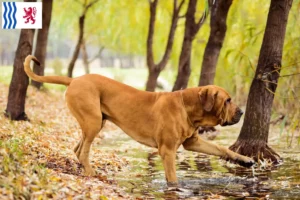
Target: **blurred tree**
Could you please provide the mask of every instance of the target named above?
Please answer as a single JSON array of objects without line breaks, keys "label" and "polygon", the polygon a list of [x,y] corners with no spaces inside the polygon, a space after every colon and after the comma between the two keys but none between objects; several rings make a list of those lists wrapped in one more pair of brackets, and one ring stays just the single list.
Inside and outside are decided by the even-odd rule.
[{"label": "blurred tree", "polygon": [[177,77],[175,83],[173,87],[173,91],[183,89],[187,87],[187,86],[191,71],[191,69],[190,65],[191,61],[192,43],[196,35],[200,29],[204,22],[208,14],[208,8],[205,10],[201,18],[200,18],[197,23],[195,17],[197,2],[197,0],[190,0],[188,6],[186,14],[185,29],[181,52],[179,59],[178,72]]},{"label": "blurred tree", "polygon": [[157,8],[158,0],[149,0],[150,8],[150,17],[148,34],[147,43],[147,64],[149,73],[148,78],[146,85],[146,90],[149,91],[154,91],[156,87],[157,83],[157,79],[160,73],[165,67],[169,59],[171,53],[176,29],[180,11],[182,6],[185,0],[181,0],[181,1],[178,6],[177,0],[174,0],[173,7],[173,13],[172,20],[166,47],[164,54],[161,60],[156,64],[155,64],[153,52],[153,41],[155,25],[156,13]]},{"label": "blurred tree", "polygon": [[[232,3],[232,0],[218,0],[211,6],[210,29],[210,35],[207,43],[205,49],[203,57],[202,64],[201,73],[198,86],[213,85],[214,83],[215,73],[220,51],[222,47],[226,32],[227,27],[226,22],[229,9]],[[202,127],[199,129],[199,133],[203,132],[207,132],[216,131],[215,127]]]},{"label": "blurred tree", "polygon": [[232,0],[218,0],[213,4],[211,8],[210,28],[210,34],[209,39],[206,46],[203,58],[201,73],[199,82],[199,86],[211,85],[214,84],[214,79],[215,75],[216,67],[225,36],[227,27],[226,25],[226,21],[229,9],[232,3]]},{"label": "blurred tree", "polygon": [[268,138],[271,113],[272,106],[277,85],[280,75],[282,55],[284,41],[289,12],[292,4],[292,0],[271,0],[267,22],[257,67],[255,77],[252,82],[247,103],[245,118],[240,134],[237,140],[230,148],[232,150],[244,155],[250,156],[257,160],[269,159],[275,163],[280,160],[280,156],[272,149],[268,145]]},{"label": "blurred tree", "polygon": [[[32,48],[35,29],[22,29],[20,35],[18,45],[15,56],[13,67],[13,73],[9,88],[8,102],[6,107],[5,116],[13,120],[28,120],[28,119],[25,113],[25,100],[27,88],[29,83],[29,79],[24,70],[23,63],[27,55],[32,54]],[[24,2],[36,2],[36,0],[24,0]]]},{"label": "blurred tree", "polygon": [[[80,51],[80,47],[82,44],[82,42],[84,34],[84,27],[85,19],[87,12],[98,0],[95,0],[88,3],[88,0],[84,0],[84,3],[82,3],[83,11],[80,17],[79,18],[79,34],[77,43],[74,51],[73,56],[69,64],[68,69],[68,76],[71,77],[72,77],[73,73],[73,70]],[[77,1],[80,3],[82,2]]]},{"label": "blurred tree", "polygon": [[90,72],[89,66],[88,55],[86,47],[86,43],[84,39],[82,39],[81,48],[82,52],[81,50],[82,53],[83,63],[86,75],[87,74],[91,73]]},{"label": "blurred tree", "polygon": [[[48,34],[51,20],[52,8],[52,4],[53,0],[43,0],[42,7],[43,12],[42,13],[42,25],[43,25],[42,29],[38,30],[36,45],[35,53],[34,54],[36,58],[40,61],[41,65],[34,64],[33,70],[36,74],[40,75],[44,75],[44,72],[45,62],[47,50]],[[38,82],[32,80],[31,84],[39,90],[42,85],[42,83]]]},{"label": "blurred tree", "polygon": [[98,52],[90,59],[89,58],[86,45],[86,40],[84,39],[82,40],[81,49],[82,57],[85,73],[85,74],[89,74],[90,72],[90,66],[89,68],[90,63],[97,59],[98,58],[102,59],[101,58],[102,54],[105,48],[106,47],[102,46],[100,47]]}]

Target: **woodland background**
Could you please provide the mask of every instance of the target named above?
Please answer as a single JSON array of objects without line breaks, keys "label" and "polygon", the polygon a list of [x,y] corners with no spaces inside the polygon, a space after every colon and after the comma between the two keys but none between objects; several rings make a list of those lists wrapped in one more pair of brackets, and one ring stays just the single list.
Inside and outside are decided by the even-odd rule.
[{"label": "woodland background", "polygon": [[[0,30],[0,108],[7,116],[1,115],[0,132],[0,198],[65,198],[69,197],[88,198],[129,198],[128,193],[123,193],[111,178],[113,174],[123,170],[131,174],[126,168],[129,162],[123,158],[122,151],[127,151],[128,147],[112,151],[113,147],[107,151],[96,149],[97,154],[93,157],[99,177],[89,179],[81,176],[82,168],[72,153],[72,147],[80,137],[79,128],[75,120],[71,117],[63,103],[62,97],[65,86],[31,83],[34,87],[27,88],[29,81],[23,70],[23,60],[29,54],[36,55],[42,62],[42,68],[34,67],[35,72],[48,75],[66,75],[75,77],[88,73],[98,73],[142,90],[157,91],[171,91],[200,85],[204,53],[210,36],[213,5],[227,2],[229,11],[227,17],[221,17],[219,22],[227,24],[226,34],[217,61],[216,72],[208,82],[225,88],[231,95],[234,101],[245,110],[252,81],[258,81],[261,86],[273,84],[278,87],[260,88],[261,94],[251,99],[252,105],[259,105],[254,109],[247,109],[250,116],[260,115],[254,120],[245,120],[236,144],[230,147],[242,153],[256,157],[260,166],[270,171],[270,166],[282,158],[289,159],[292,155],[286,156],[286,150],[296,155],[299,151],[300,87],[300,0],[283,0],[216,0],[208,1],[186,0],[60,0],[47,0],[42,3],[48,7],[44,11],[48,17],[49,27],[44,23],[43,30],[49,29],[47,36],[39,36],[40,30]],[[259,66],[259,58],[268,16],[272,10],[276,12],[278,17],[288,16],[281,59],[277,60],[276,55],[269,55],[262,59],[279,62],[273,64],[276,69],[269,73],[278,72],[275,65],[281,66],[281,71],[271,84],[260,80],[255,76],[256,70],[267,66]],[[300,166],[299,157],[293,156],[297,161],[292,170],[282,167],[287,173],[276,178],[276,183],[280,183],[261,195],[252,191],[246,196],[265,197],[279,188],[286,193],[284,183],[280,181],[290,174],[290,187],[299,188],[300,178],[297,172]],[[121,132],[116,126],[109,124],[104,133]],[[208,192],[205,197],[219,198],[220,191]],[[232,132],[235,140],[238,136],[240,125],[232,130],[222,132]],[[171,27],[175,26],[171,49],[169,33]],[[184,38],[191,44],[190,48],[183,49]],[[188,15],[189,5],[193,3],[194,14]],[[192,154],[189,162],[194,163],[199,158]],[[102,138],[98,137],[94,143],[103,145]],[[191,27],[189,37],[185,37],[187,27]],[[144,148],[139,146],[139,153],[132,155],[134,159],[140,155],[140,150]],[[182,58],[187,58],[190,50],[191,57],[181,64]],[[197,168],[193,173],[201,171],[192,163],[190,168]],[[269,149],[269,143],[280,155]],[[228,146],[233,143],[232,139],[224,143]],[[150,24],[155,11],[155,23]],[[136,173],[135,179],[144,176]],[[266,183],[259,179],[257,185]],[[215,164],[209,164],[213,168],[218,170]],[[147,149],[149,159],[152,152]],[[47,49],[39,49],[46,44]],[[236,176],[236,171],[228,171]],[[226,7],[221,7],[221,11],[225,11]],[[279,42],[274,40],[275,47]],[[246,195],[242,192],[238,197]],[[285,20],[279,20],[280,25]],[[287,165],[294,165],[287,161]]]},{"label": "woodland background", "polygon": [[[149,5],[148,1],[132,0],[101,0],[91,7],[86,15],[84,38],[89,59],[94,61],[90,64],[91,72],[101,67],[128,68],[138,68],[137,73],[142,73],[137,75],[131,73],[136,80],[136,86],[143,90],[147,79],[146,62],[146,43],[148,31],[149,15]],[[214,84],[218,85],[227,89],[239,104],[245,105],[250,85],[254,74],[258,59],[260,46],[262,41],[270,1],[264,0],[254,0],[252,1],[233,1],[228,14],[226,35],[217,66]],[[79,33],[78,26],[78,19],[83,9],[80,2],[63,0],[65,1],[53,1],[53,11],[49,33],[49,40],[47,50],[46,72],[53,74],[57,72],[63,73],[66,66],[72,56]],[[300,2],[295,0],[291,9],[287,26],[282,63],[283,68],[281,74],[299,73],[299,55],[300,47],[299,30],[299,12]],[[173,1],[158,1],[153,48],[155,60],[159,60],[164,53],[171,21]],[[293,97],[293,90],[299,90],[299,75],[280,78],[272,113],[289,115],[290,122],[294,118],[295,104]],[[191,69],[191,74],[188,82],[189,86],[198,86],[204,50],[209,36],[209,18],[208,16],[203,25],[197,34],[192,46]],[[11,66],[13,62],[20,30],[1,30],[0,49],[1,78],[8,82],[5,76],[10,74]],[[175,35],[174,44],[170,57],[170,61],[161,76],[167,83],[167,89],[172,88],[176,78],[178,63],[184,32],[184,19],[179,19]],[[198,1],[196,19],[200,18],[205,10],[206,1]],[[76,72],[76,76],[84,74],[82,62],[77,62],[75,69],[82,71]],[[185,2],[181,12],[185,12],[187,6]],[[120,76],[115,78],[121,81],[124,77]],[[82,61],[82,52],[78,60]],[[100,65],[99,58],[104,58]]]}]

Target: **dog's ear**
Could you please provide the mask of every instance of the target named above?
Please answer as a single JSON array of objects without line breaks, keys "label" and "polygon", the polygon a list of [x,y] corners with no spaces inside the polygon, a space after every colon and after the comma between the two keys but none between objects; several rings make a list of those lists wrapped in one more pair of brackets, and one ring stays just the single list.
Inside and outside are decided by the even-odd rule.
[{"label": "dog's ear", "polygon": [[210,112],[212,109],[215,103],[218,92],[217,90],[214,90],[210,88],[203,88],[199,93],[200,102],[202,105],[205,111]]}]

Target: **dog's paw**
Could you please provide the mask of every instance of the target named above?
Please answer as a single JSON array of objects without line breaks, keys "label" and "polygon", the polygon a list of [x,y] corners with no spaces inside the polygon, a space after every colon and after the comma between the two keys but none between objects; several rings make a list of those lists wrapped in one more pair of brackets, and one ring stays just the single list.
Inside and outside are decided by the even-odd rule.
[{"label": "dog's paw", "polygon": [[251,158],[244,156],[241,155],[234,161],[241,166],[248,168],[252,167],[255,163],[255,161]]},{"label": "dog's paw", "polygon": [[247,160],[249,161],[238,160],[236,161],[238,165],[239,164],[241,166],[248,168],[252,167],[255,163],[255,161],[251,159]]},{"label": "dog's paw", "polygon": [[248,168],[252,167],[255,163],[255,161],[251,158],[244,156],[237,158],[234,159],[226,157],[227,158],[222,157],[222,159],[224,159],[229,162],[236,164],[240,164],[238,165]]},{"label": "dog's paw", "polygon": [[88,169],[90,170],[85,170],[84,175],[85,176],[95,176],[96,174],[95,170],[93,169]]},{"label": "dog's paw", "polygon": [[169,188],[177,188],[179,186],[178,182],[167,182],[168,189]]}]

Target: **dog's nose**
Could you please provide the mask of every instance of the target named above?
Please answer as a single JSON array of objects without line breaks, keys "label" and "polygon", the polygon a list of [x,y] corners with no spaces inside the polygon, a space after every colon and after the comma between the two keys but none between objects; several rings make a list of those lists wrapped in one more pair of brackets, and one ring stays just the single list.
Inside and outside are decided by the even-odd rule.
[{"label": "dog's nose", "polygon": [[242,116],[244,112],[240,109],[239,108],[239,112],[240,116]]}]

